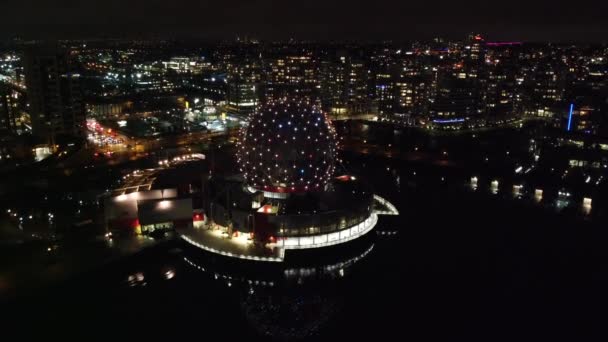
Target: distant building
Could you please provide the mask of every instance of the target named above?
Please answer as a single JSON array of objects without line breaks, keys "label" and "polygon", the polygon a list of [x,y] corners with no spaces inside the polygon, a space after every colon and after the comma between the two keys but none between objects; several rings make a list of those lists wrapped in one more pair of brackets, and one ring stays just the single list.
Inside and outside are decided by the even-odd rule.
[{"label": "distant building", "polygon": [[464,61],[464,70],[467,74],[467,78],[478,78],[483,71],[483,69],[485,58],[484,41],[483,37],[479,34],[470,34],[465,44],[463,53]]},{"label": "distant building", "polygon": [[556,118],[565,106],[564,99],[566,84],[565,75],[566,67],[563,62],[553,57],[544,57],[544,55],[539,53],[540,57],[537,57],[532,67],[531,67],[524,83],[527,96],[525,107],[526,114],[532,116]]},{"label": "distant building", "polygon": [[563,108],[562,115],[559,115],[554,122],[558,128],[569,132],[594,135],[598,133],[601,120],[595,108],[587,105],[579,106],[573,103]]},{"label": "distant building", "polygon": [[252,112],[259,101],[259,86],[261,78],[261,61],[257,56],[245,55],[230,64],[228,71],[227,80],[228,85],[227,90],[227,104],[229,109],[241,114],[248,114]]},{"label": "distant building", "polygon": [[258,103],[257,85],[255,83],[243,82],[235,79],[231,81],[228,86],[227,103],[230,108],[240,114],[247,114],[252,112]]},{"label": "distant building", "polygon": [[163,66],[166,70],[171,70],[177,73],[182,74],[184,73],[198,75],[205,71],[213,69],[211,63],[207,61],[201,57],[174,57],[169,60],[162,62]]},{"label": "distant building", "polygon": [[487,123],[494,124],[517,117],[515,98],[516,88],[515,73],[501,62],[499,63],[493,63],[486,68],[480,96],[480,107],[484,114]]},{"label": "distant building", "polygon": [[370,101],[368,94],[369,80],[368,69],[366,63],[360,58],[351,55],[352,53],[341,51],[321,62],[320,71],[320,76],[321,80],[320,84],[322,104],[325,110],[335,115],[363,113],[369,111]]},{"label": "distant building", "polygon": [[78,136],[84,132],[85,120],[85,110],[80,87],[79,74],[74,73],[69,61],[67,50],[55,47],[32,46],[25,51],[24,62],[32,128],[33,134],[53,144],[57,135],[67,135]]},{"label": "distant building", "polygon": [[15,97],[13,96],[14,92],[6,85],[0,84],[0,130],[5,130],[9,132],[15,132],[17,128],[17,120],[18,112],[17,103]]},{"label": "distant building", "polygon": [[430,126],[442,129],[454,129],[477,126],[482,118],[478,109],[478,102],[476,97],[475,82],[471,79],[463,79],[446,76],[439,83],[437,93],[433,103],[430,107]]},{"label": "distant building", "polygon": [[105,119],[109,119],[116,118],[120,117],[128,111],[133,109],[133,102],[128,100],[96,98],[97,99],[90,100],[86,103],[86,107],[88,116],[96,118]]},{"label": "distant building", "polygon": [[394,77],[392,72],[387,70],[387,71],[380,72],[375,75],[375,97],[378,109],[378,113],[380,117],[391,117],[394,112],[396,105],[396,96],[397,90],[395,86],[395,82]]},{"label": "distant building", "polygon": [[265,60],[266,76],[265,88],[263,92],[263,99],[267,101],[271,101],[279,99],[289,95],[296,95],[303,98],[318,100],[319,76],[319,70],[317,61],[311,52],[303,51],[294,51],[292,52],[282,52],[278,54],[273,54]]}]

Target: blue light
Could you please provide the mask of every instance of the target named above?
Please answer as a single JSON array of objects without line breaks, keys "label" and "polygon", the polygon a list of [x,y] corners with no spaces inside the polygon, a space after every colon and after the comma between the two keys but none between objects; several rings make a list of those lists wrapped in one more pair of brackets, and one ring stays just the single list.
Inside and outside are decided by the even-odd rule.
[{"label": "blue light", "polygon": [[567,131],[569,131],[571,130],[572,114],[573,116],[574,103],[570,104],[570,109],[569,114],[567,127]]}]

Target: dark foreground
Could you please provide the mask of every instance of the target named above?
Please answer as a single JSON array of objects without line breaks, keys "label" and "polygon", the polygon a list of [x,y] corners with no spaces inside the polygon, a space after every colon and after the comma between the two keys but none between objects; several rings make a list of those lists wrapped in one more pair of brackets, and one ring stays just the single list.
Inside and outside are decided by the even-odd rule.
[{"label": "dark foreground", "polygon": [[[43,336],[47,339],[78,337],[84,340],[143,338],[191,338],[199,340],[285,340],[305,338],[320,340],[362,339],[366,340],[423,339],[514,340],[583,339],[608,337],[605,329],[608,277],[606,268],[608,235],[605,230],[582,220],[551,213],[517,202],[490,198],[484,195],[438,189],[432,191],[406,187],[398,191],[386,189],[387,195],[397,204],[402,216],[382,220],[379,231],[386,233],[372,236],[365,246],[344,258],[369,250],[364,257],[325,276],[292,277],[286,280],[283,272],[261,267],[226,264],[208,255],[193,255],[178,241],[169,241],[47,289],[34,296],[19,296],[2,305],[3,336]],[[309,268],[323,268],[324,260],[310,256]],[[185,260],[196,260],[205,273]],[[262,285],[261,281],[274,282],[272,287]]]}]

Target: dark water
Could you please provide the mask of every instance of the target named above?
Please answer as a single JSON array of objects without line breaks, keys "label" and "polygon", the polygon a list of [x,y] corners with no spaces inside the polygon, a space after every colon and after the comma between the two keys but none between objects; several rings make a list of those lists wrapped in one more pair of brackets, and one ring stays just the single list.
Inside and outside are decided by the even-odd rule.
[{"label": "dark water", "polygon": [[[520,201],[464,191],[461,182],[469,177],[456,168],[446,174],[445,169],[422,166],[370,157],[347,157],[348,167],[370,182],[377,193],[392,201],[402,214],[397,217],[381,217],[377,231],[358,243],[323,254],[302,255],[285,266],[256,264],[233,261],[191,250],[179,241],[170,241],[47,289],[34,296],[20,296],[14,301],[2,305],[2,336],[18,336],[22,340],[35,335],[51,340],[79,338],[83,340],[132,339],[184,339],[205,341],[260,340],[428,340],[510,341],[517,340],[604,340],[608,335],[604,328],[608,313],[607,228],[596,222],[565,213],[560,214]],[[440,175],[459,181],[439,182]]]},{"label": "dark water", "polygon": [[113,338],[187,338],[201,340],[290,340],[294,339],[333,340],[345,338],[379,339],[408,338],[414,339],[525,340],[604,337],[607,298],[606,233],[599,227],[558,216],[541,213],[536,209],[461,193],[410,189],[402,191],[397,203],[402,216],[382,219],[377,233],[354,245],[327,255],[305,255],[290,269],[235,262],[191,251],[178,241],[171,241],[49,289],[34,297],[23,298],[3,308],[4,334],[26,336],[41,333],[48,338],[80,337],[87,340]]}]

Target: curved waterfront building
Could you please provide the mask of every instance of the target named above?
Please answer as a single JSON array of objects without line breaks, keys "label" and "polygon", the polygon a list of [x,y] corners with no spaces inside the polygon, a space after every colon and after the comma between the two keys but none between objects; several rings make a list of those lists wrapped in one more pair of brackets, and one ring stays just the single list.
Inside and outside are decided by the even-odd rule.
[{"label": "curved waterfront building", "polygon": [[335,175],[336,153],[336,133],[331,123],[318,107],[305,100],[283,100],[263,105],[250,116],[249,126],[243,130],[238,146],[237,157],[241,174],[229,177],[216,177],[210,180],[208,187],[208,201],[205,223],[191,228],[177,230],[184,240],[195,246],[214,253],[251,260],[282,262],[287,251],[328,247],[348,242],[363,236],[372,230],[378,221],[378,214],[397,214],[395,208],[389,203],[372,193],[370,188],[351,175]]}]

